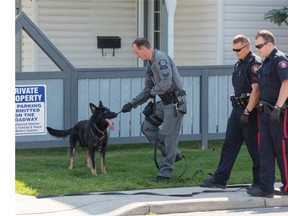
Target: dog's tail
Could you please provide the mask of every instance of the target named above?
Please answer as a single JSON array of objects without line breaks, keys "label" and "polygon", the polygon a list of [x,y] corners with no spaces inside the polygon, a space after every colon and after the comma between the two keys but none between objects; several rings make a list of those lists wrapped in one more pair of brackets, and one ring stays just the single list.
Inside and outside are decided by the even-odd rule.
[{"label": "dog's tail", "polygon": [[65,130],[60,130],[54,129],[50,127],[47,127],[47,129],[50,135],[57,137],[65,137],[71,134],[72,128]]}]

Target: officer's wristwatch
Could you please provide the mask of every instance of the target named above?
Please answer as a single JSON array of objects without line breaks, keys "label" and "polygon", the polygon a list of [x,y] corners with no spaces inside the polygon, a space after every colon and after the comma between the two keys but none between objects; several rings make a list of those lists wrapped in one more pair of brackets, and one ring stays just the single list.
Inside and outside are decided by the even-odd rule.
[{"label": "officer's wristwatch", "polygon": [[244,114],[249,115],[250,113],[250,112],[247,108],[244,110]]},{"label": "officer's wristwatch", "polygon": [[282,108],[280,107],[277,105],[276,106],[275,104],[274,109],[280,110]]}]

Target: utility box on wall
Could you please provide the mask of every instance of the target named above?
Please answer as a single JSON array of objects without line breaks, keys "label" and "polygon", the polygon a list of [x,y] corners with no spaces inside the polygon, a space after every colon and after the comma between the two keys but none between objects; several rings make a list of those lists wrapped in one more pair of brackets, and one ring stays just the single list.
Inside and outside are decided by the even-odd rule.
[{"label": "utility box on wall", "polygon": [[104,48],[112,48],[113,50],[113,57],[115,54],[115,48],[121,48],[121,38],[118,36],[97,36],[97,48],[103,49],[102,50],[102,55],[105,56],[107,55],[105,54],[104,53]]}]

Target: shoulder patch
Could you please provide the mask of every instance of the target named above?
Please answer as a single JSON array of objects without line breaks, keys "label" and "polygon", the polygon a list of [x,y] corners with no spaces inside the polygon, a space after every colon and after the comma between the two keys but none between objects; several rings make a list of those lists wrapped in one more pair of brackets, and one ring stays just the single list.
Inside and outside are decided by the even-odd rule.
[{"label": "shoulder patch", "polygon": [[167,69],[168,68],[167,63],[168,62],[164,59],[160,59],[158,63],[160,66],[161,71],[163,69]]},{"label": "shoulder patch", "polygon": [[278,63],[277,67],[278,65],[278,67],[283,69],[288,68],[288,61],[284,60],[282,60]]},{"label": "shoulder patch", "polygon": [[259,71],[260,65],[258,64],[254,64],[251,68],[251,72],[256,73],[257,73],[258,69]]}]

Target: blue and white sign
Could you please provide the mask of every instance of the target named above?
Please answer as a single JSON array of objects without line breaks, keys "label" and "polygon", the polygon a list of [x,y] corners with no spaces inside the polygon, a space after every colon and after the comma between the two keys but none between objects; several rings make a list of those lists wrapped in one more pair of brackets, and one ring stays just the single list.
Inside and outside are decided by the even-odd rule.
[{"label": "blue and white sign", "polygon": [[19,85],[15,87],[15,135],[38,135],[45,134],[46,122],[46,85]]}]

